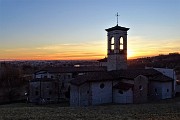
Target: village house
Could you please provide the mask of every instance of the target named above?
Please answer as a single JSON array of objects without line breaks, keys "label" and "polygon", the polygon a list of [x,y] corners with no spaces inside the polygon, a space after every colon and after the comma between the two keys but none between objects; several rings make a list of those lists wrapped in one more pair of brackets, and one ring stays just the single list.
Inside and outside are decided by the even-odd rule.
[{"label": "village house", "polygon": [[180,74],[177,75],[176,86],[176,93],[180,95]]},{"label": "village house", "polygon": [[69,100],[70,86],[70,80],[71,80],[77,76],[80,75],[82,75],[88,72],[92,72],[96,71],[96,72],[100,71],[104,71],[106,70],[105,67],[91,66],[86,66],[82,67],[53,67],[38,71],[34,73],[33,78],[33,79],[29,81],[29,94],[28,99],[29,97],[29,102],[36,102],[34,103],[43,102],[49,103],[54,102],[59,102],[63,100]]},{"label": "village house", "polygon": [[122,27],[117,25],[111,28],[106,29],[107,33],[107,47],[108,45],[107,54],[107,58],[100,60],[100,66],[105,66],[107,67],[106,71],[103,71],[87,73],[81,76],[77,76],[77,77],[70,81],[71,85],[70,94],[70,106],[82,106],[97,105],[107,103],[144,103],[150,100],[155,99],[165,99],[174,97],[175,93],[176,77],[174,70],[170,69],[158,68],[134,69],[127,69],[127,32],[129,28]]}]

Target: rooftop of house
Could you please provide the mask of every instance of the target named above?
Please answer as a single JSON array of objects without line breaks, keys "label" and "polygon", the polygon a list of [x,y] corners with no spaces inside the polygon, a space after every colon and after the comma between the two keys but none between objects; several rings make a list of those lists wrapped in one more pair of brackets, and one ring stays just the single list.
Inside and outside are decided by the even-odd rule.
[{"label": "rooftop of house", "polygon": [[106,71],[106,67],[94,66],[85,66],[81,67],[52,67],[43,69],[39,71],[35,72],[35,74],[40,74],[48,72],[49,73],[66,73],[81,72],[93,72],[102,71]]},{"label": "rooftop of house", "polygon": [[164,82],[173,81],[173,79],[169,77],[162,74],[159,75],[155,76],[154,76],[151,78],[150,79],[151,81],[155,81]]},{"label": "rooftop of house", "polygon": [[128,69],[126,70],[111,71],[107,72],[109,71],[98,72],[94,72],[85,74],[86,75],[79,76],[70,81],[71,83],[72,84],[77,85],[81,85],[87,82],[91,82],[106,81],[117,80],[121,81],[123,79],[130,79],[135,80],[133,79],[140,75],[143,75],[149,78],[149,80],[154,81],[164,82],[169,81],[173,81],[173,79],[168,77],[157,71],[153,69]]},{"label": "rooftop of house", "polygon": [[152,69],[129,69],[125,70],[120,70],[116,71],[112,71],[109,73],[117,79],[121,78],[132,79],[140,75],[143,75],[148,77],[161,74],[161,73],[156,70]]},{"label": "rooftop of house", "polygon": [[57,79],[47,78],[36,78],[30,81],[31,82],[52,82],[59,81]]},{"label": "rooftop of house", "polygon": [[96,61],[103,62],[107,62],[107,58],[106,57],[104,58]]},{"label": "rooftop of house", "polygon": [[71,84],[77,85],[81,85],[85,83],[86,82],[104,81],[113,80],[114,79],[107,71],[104,71],[100,72],[95,72],[87,73],[84,75],[77,76],[76,78],[71,81]]},{"label": "rooftop of house", "polygon": [[122,90],[126,90],[124,91],[131,89],[129,88],[133,88],[134,85],[129,83],[119,82],[119,83],[112,87],[115,88]]}]

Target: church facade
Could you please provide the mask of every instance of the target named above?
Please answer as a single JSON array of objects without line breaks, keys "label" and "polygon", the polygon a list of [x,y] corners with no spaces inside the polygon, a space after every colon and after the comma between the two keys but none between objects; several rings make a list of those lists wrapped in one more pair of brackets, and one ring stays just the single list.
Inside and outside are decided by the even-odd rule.
[{"label": "church facade", "polygon": [[108,103],[144,103],[149,101],[153,99],[163,99],[172,98],[175,93],[175,82],[176,78],[174,70],[161,68],[157,69],[152,68],[144,69],[127,69],[127,32],[129,28],[118,26],[118,24],[111,28],[106,29],[107,33],[107,60],[106,64],[102,63],[107,66],[107,70],[103,71],[87,73],[83,75],[79,76],[70,81],[71,86],[70,93],[70,106],[83,106],[96,105]]}]

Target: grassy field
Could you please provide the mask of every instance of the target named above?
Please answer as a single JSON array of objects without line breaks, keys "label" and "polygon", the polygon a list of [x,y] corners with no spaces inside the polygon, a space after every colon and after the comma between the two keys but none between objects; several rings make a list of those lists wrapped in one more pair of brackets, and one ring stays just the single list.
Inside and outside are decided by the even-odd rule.
[{"label": "grassy field", "polygon": [[58,104],[46,105],[37,105],[22,103],[8,104],[4,105],[0,105],[0,120],[58,120],[62,119],[73,120],[104,120],[132,120],[136,119],[149,120],[180,120],[180,97],[178,97],[178,98],[160,101],[155,103],[154,102],[145,104],[126,104],[128,105],[113,104],[97,106],[85,107],[69,107],[67,103]]}]

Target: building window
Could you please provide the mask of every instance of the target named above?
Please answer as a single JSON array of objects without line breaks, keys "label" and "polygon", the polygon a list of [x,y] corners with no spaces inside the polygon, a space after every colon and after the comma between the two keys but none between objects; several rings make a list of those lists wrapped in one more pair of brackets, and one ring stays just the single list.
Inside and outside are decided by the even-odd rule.
[{"label": "building window", "polygon": [[139,89],[140,90],[141,90],[142,92],[143,88],[140,84]]},{"label": "building window", "polygon": [[49,95],[53,94],[52,93],[51,89],[49,92]]},{"label": "building window", "polygon": [[87,91],[87,94],[89,94],[89,91]]},{"label": "building window", "polygon": [[167,89],[167,92],[169,92],[169,89]]},{"label": "building window", "polygon": [[54,77],[55,76],[51,76],[52,80]]},{"label": "building window", "polygon": [[51,98],[47,98],[48,102],[50,99]]},{"label": "building window", "polygon": [[35,95],[38,95],[40,93],[37,91],[35,91]]},{"label": "building window", "polygon": [[61,75],[58,75],[59,78],[61,78]]},{"label": "building window", "polygon": [[157,94],[157,89],[155,87],[155,91]]},{"label": "building window", "polygon": [[60,87],[64,88],[65,86],[64,87],[64,82],[62,82],[62,86]]},{"label": "building window", "polygon": [[123,91],[121,90],[117,91],[121,94],[123,94]]},{"label": "building window", "polygon": [[111,51],[114,51],[114,37],[112,37],[111,40]]},{"label": "building window", "polygon": [[45,87],[48,89],[49,87],[50,86]]},{"label": "building window", "polygon": [[101,83],[100,86],[101,89],[105,88],[104,87],[104,83]]},{"label": "building window", "polygon": [[72,76],[68,75],[68,79],[72,78],[70,77]]}]

